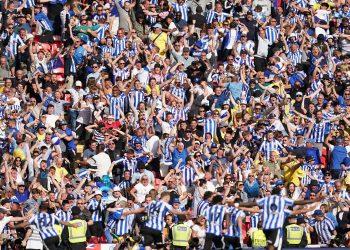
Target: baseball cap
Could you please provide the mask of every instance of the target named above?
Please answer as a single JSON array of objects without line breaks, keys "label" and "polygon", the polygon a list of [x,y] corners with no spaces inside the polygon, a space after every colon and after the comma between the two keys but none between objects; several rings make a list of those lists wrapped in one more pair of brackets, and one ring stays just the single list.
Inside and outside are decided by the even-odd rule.
[{"label": "baseball cap", "polygon": [[25,183],[23,181],[19,181],[21,182],[18,182],[17,186],[25,186]]},{"label": "baseball cap", "polygon": [[217,148],[217,144],[216,143],[212,143],[211,146],[211,148]]},{"label": "baseball cap", "polygon": [[134,145],[138,144],[142,144],[141,140],[137,139],[134,141]]},{"label": "baseball cap", "polygon": [[275,184],[277,185],[275,186],[283,185],[283,181],[279,179],[280,180],[277,180]]},{"label": "baseball cap", "polygon": [[59,124],[60,126],[67,125],[68,125],[66,121],[64,120],[62,120]]},{"label": "baseball cap", "polygon": [[102,197],[102,192],[100,190],[96,190],[94,193],[95,197],[97,195],[101,195]]},{"label": "baseball cap", "polygon": [[45,125],[41,123],[38,127],[38,129],[39,129],[43,128],[46,129]]},{"label": "baseball cap", "polygon": [[323,210],[318,209],[314,211],[313,215],[316,216],[322,216],[325,214],[321,211]]},{"label": "baseball cap", "polygon": [[120,187],[116,186],[113,188],[113,192],[120,192],[121,191]]},{"label": "baseball cap", "polygon": [[11,203],[15,203],[20,204],[20,203],[17,197],[15,196],[11,198]]},{"label": "baseball cap", "polygon": [[154,28],[162,28],[162,25],[160,23],[156,23],[153,27]]},{"label": "baseball cap", "polygon": [[75,84],[76,87],[82,87],[82,82],[79,80],[77,80]]},{"label": "baseball cap", "polygon": [[174,198],[172,202],[172,204],[179,203],[180,203],[180,202],[179,198]]}]

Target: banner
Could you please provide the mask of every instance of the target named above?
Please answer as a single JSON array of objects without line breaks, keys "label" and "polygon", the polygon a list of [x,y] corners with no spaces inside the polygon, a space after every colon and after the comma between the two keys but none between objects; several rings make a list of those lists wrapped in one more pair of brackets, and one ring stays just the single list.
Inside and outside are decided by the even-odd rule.
[{"label": "banner", "polygon": [[115,248],[115,244],[88,244],[86,249],[89,250],[114,250]]}]

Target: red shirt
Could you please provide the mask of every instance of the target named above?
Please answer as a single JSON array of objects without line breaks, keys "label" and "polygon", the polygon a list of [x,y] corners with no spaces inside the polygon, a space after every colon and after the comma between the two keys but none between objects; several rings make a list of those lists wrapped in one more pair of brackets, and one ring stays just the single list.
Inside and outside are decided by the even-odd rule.
[{"label": "red shirt", "polygon": [[107,129],[112,129],[121,127],[121,123],[117,120],[118,121],[115,121],[110,124],[106,121],[103,121],[104,127]]}]

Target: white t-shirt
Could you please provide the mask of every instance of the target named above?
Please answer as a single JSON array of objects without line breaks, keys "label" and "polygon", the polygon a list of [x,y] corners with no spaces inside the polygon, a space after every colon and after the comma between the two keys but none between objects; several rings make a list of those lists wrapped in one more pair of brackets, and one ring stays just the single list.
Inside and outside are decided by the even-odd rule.
[{"label": "white t-shirt", "polygon": [[0,232],[2,235],[3,231],[3,230],[7,223],[10,222],[10,221],[12,217],[13,216],[6,216],[8,217],[4,217],[1,221],[0,219]]},{"label": "white t-shirt", "polygon": [[199,249],[202,249],[204,247],[206,232],[206,230],[202,228],[198,225],[194,225],[192,228],[192,230],[196,232],[199,240]]},{"label": "white t-shirt", "polygon": [[145,186],[141,183],[137,183],[139,184],[136,184],[134,188],[135,188],[136,192],[136,202],[142,203],[143,201],[144,203],[145,197],[148,193],[149,195],[150,189],[151,191],[154,187],[153,185],[149,184],[146,186]]},{"label": "white t-shirt", "polygon": [[111,160],[108,154],[102,152],[98,154],[89,159],[88,162],[91,165],[96,166],[97,169],[96,176],[101,177],[108,174],[109,167],[111,166]]},{"label": "white t-shirt", "polygon": [[56,121],[60,118],[59,117],[58,115],[46,115],[45,127],[50,128],[55,128]]}]

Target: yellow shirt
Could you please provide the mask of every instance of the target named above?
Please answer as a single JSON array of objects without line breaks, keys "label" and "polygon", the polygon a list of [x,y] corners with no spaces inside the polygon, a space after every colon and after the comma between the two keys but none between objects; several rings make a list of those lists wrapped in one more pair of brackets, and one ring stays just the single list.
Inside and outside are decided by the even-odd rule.
[{"label": "yellow shirt", "polygon": [[162,56],[164,56],[166,52],[167,45],[167,41],[168,37],[166,33],[162,32],[158,37],[158,34],[152,33],[149,36],[151,41],[153,41],[154,45],[156,45],[159,49],[159,54]]},{"label": "yellow shirt", "polygon": [[23,150],[24,149],[22,149],[18,147],[13,151],[13,155],[15,158],[18,157],[22,160],[26,160],[26,156]]},{"label": "yellow shirt", "polygon": [[46,135],[45,134],[45,133],[40,135],[38,132],[37,137],[37,139],[39,142],[44,141]]},{"label": "yellow shirt", "polygon": [[[152,89],[150,85],[147,85],[145,88],[145,90],[148,95],[152,93],[151,92]],[[157,85],[155,86],[157,93],[158,94],[160,95],[160,89],[159,85]]]},{"label": "yellow shirt", "polygon": [[[234,113],[236,113],[236,117],[239,118],[243,117],[242,116],[241,114],[242,112],[241,105],[239,104],[237,105],[235,105],[231,110],[231,115],[233,116]],[[247,107],[246,110],[246,111],[249,115],[253,115],[253,112],[251,108]]]},{"label": "yellow shirt", "polygon": [[55,167],[56,171],[55,172],[55,180],[56,178],[57,182],[61,182],[62,179],[67,175],[68,175],[68,171],[63,167]]},{"label": "yellow shirt", "polygon": [[299,164],[297,161],[293,161],[284,165],[284,178],[285,182],[293,182],[296,186],[300,186],[300,179],[305,176],[305,173],[299,166],[296,170],[295,167],[298,163]]}]

